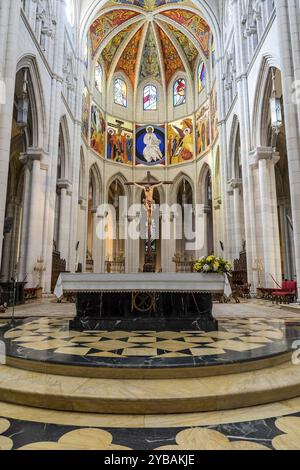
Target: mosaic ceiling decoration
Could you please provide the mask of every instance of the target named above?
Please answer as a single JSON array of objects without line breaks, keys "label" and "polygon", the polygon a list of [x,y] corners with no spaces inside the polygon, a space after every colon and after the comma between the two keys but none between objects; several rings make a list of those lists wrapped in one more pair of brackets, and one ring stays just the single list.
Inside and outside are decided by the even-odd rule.
[{"label": "mosaic ceiling decoration", "polygon": [[107,45],[102,52],[101,56],[104,64],[106,73],[108,74],[113,63],[113,61],[119,49],[124,43],[124,42],[128,37],[133,30],[135,24],[134,24],[127,27],[120,32],[115,36],[112,39]]},{"label": "mosaic ceiling decoration", "polygon": [[179,30],[172,25],[168,24],[168,28],[170,32],[174,35],[181,47],[184,52],[191,69],[192,70],[194,70],[195,64],[197,60],[198,56],[198,52],[196,48],[190,39],[184,34]]},{"label": "mosaic ceiling decoration", "polygon": [[140,28],[126,47],[117,65],[116,69],[117,73],[119,71],[124,72],[128,76],[131,82],[134,87],[135,81],[137,64],[137,60],[140,43],[142,34],[143,28]]},{"label": "mosaic ceiling decoration", "polygon": [[[100,57],[107,75],[116,71],[121,71],[128,76],[133,86],[138,85],[141,81],[150,77],[162,83],[163,70],[167,86],[176,72],[181,71],[192,75],[200,59],[208,58],[210,53],[211,33],[209,26],[200,14],[195,13],[195,6],[187,0],[110,0],[105,6],[103,13],[91,26],[90,31],[92,54],[96,59]],[[125,5],[121,9],[116,6]],[[186,7],[194,6],[193,10]]]},{"label": "mosaic ceiling decoration", "polygon": [[185,27],[188,31],[192,33],[197,40],[201,46],[204,53],[208,57],[209,53],[210,33],[210,29],[208,25],[203,18],[190,11],[182,9],[173,9],[160,13],[163,15],[177,23],[181,26]]},{"label": "mosaic ceiling decoration", "polygon": [[163,52],[163,56],[165,68],[165,73],[167,85],[169,83],[174,74],[178,71],[184,71],[185,69],[181,59],[174,45],[164,31],[160,28],[158,28],[159,32],[159,35]]},{"label": "mosaic ceiling decoration", "polygon": [[114,29],[120,26],[128,21],[133,18],[140,15],[136,12],[128,10],[124,10],[118,9],[101,16],[95,20],[90,29],[91,42],[92,48],[92,54],[94,55],[102,42]]},{"label": "mosaic ceiling decoration", "polygon": [[147,11],[153,11],[157,8],[158,8],[162,6],[173,4],[179,4],[186,3],[185,0],[110,0],[106,6],[120,5],[124,5],[133,6],[139,7]]},{"label": "mosaic ceiling decoration", "polygon": [[142,56],[140,72],[140,81],[146,78],[151,77],[161,82],[161,74],[159,62],[159,58],[157,52],[157,46],[152,25],[149,26],[144,46],[144,48]]}]

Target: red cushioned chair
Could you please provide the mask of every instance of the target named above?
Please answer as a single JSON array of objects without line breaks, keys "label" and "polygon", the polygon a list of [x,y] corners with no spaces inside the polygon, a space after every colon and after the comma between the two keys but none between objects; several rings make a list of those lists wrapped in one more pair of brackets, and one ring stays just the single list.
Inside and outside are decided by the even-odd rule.
[{"label": "red cushioned chair", "polygon": [[279,303],[284,303],[288,304],[294,301],[295,301],[297,293],[297,285],[296,281],[289,281],[287,280],[282,282],[282,288],[278,290],[273,291],[272,293],[273,301],[274,301],[278,304]]}]

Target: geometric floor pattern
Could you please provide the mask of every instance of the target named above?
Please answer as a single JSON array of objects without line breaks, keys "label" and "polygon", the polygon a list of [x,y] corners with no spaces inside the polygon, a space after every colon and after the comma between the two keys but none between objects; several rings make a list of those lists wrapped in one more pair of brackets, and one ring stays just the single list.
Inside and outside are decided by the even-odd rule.
[{"label": "geometric floor pattern", "polygon": [[300,450],[300,412],[289,416],[238,423],[234,423],[188,428],[144,428],[136,429],[79,427],[32,422],[14,419],[0,418],[0,450],[105,450],[109,451],[120,450],[160,450],[164,451],[211,450]]},{"label": "geometric floor pattern", "polygon": [[85,331],[81,332],[69,330],[68,321],[44,318],[23,323],[5,333],[4,338],[11,341],[14,345],[34,351],[52,351],[58,355],[68,355],[86,357],[112,358],[141,357],[151,357],[170,358],[174,357],[222,355],[229,351],[236,352],[248,352],[284,340],[285,320],[274,321],[252,320],[227,320],[221,321],[219,331],[213,331],[208,333],[201,331],[189,331],[179,332],[165,331],[161,332],[149,331],[145,332],[139,331],[134,332],[118,331]]}]

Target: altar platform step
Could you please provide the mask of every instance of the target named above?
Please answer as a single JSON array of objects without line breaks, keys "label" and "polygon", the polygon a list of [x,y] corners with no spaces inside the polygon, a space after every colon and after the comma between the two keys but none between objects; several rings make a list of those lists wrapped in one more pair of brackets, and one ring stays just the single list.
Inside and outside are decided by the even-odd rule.
[{"label": "altar platform step", "polygon": [[0,366],[0,401],[22,405],[57,410],[117,414],[139,414],[180,413],[225,410],[260,405],[293,398],[300,396],[300,368],[294,365],[290,361],[284,364],[257,371],[235,374],[209,377],[166,380],[162,379],[127,380],[123,379],[89,379],[82,377],[73,377],[26,371],[6,366]]},{"label": "altar platform step", "polygon": [[235,359],[235,353],[227,362],[221,362],[222,356],[218,358],[215,356],[203,356],[202,358],[197,356],[190,356],[186,358],[180,357],[180,354],[171,352],[167,358],[158,362],[157,358],[148,357],[146,361],[137,362],[134,358],[130,357],[119,362],[114,358],[109,361],[104,358],[99,357],[99,363],[95,364],[91,361],[87,361],[87,365],[78,365],[65,362],[43,361],[7,356],[6,361],[8,366],[24,370],[46,374],[86,378],[115,379],[179,379],[209,377],[220,375],[239,374],[243,372],[255,371],[283,364],[289,361],[291,357],[291,352],[287,352],[275,355],[265,356],[258,356],[251,358]]}]

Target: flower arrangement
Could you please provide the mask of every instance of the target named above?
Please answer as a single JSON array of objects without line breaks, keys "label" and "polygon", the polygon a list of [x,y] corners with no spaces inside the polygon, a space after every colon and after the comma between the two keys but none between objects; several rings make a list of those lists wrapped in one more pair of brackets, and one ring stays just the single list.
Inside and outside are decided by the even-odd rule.
[{"label": "flower arrangement", "polygon": [[221,257],[216,257],[213,255],[209,255],[211,256],[204,257],[196,261],[194,265],[194,271],[196,272],[207,273],[231,273],[233,269],[232,264],[228,261],[225,260]]}]

